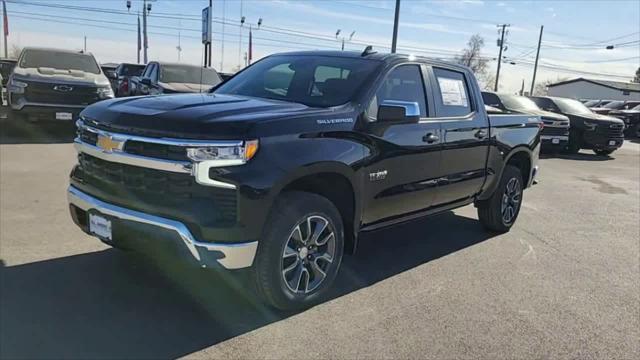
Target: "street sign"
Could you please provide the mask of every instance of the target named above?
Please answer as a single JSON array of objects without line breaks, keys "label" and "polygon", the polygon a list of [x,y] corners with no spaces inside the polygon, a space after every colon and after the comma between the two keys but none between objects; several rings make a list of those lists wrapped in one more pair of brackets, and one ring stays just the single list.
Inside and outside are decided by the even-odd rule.
[{"label": "street sign", "polygon": [[210,7],[205,7],[202,11],[202,44],[210,44],[212,41],[212,29],[211,14],[212,12]]}]

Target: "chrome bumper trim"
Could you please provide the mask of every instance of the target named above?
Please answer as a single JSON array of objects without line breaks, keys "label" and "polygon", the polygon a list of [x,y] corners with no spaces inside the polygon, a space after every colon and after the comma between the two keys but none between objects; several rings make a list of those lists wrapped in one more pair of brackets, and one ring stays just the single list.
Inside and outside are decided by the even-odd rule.
[{"label": "chrome bumper trim", "polygon": [[117,151],[107,152],[98,147],[81,141],[77,137],[74,141],[74,145],[77,151],[81,152],[106,161],[114,162],[141,167],[172,172],[192,174],[192,164],[189,162],[185,162],[151,158],[135,155]]},{"label": "chrome bumper trim", "polygon": [[[57,104],[46,103],[32,102],[24,101],[16,104],[10,103],[12,110],[20,111],[25,107],[33,106],[37,107],[56,108],[61,108],[75,110],[80,110],[84,109],[87,105],[79,105]],[[7,97],[9,97],[9,93],[7,93]]]},{"label": "chrome bumper trim", "polygon": [[92,210],[120,219],[146,224],[173,231],[177,233],[194,258],[204,267],[214,265],[206,262],[206,257],[202,257],[200,251],[214,251],[224,253],[224,258],[214,260],[227,269],[239,269],[249,267],[253,264],[258,245],[257,241],[245,243],[231,244],[210,243],[197,241],[192,234],[184,224],[180,222],[121,207],[104,202],[93,197],[83,192],[72,186],[68,187],[68,199],[69,203],[85,211]]},{"label": "chrome bumper trim", "polygon": [[569,137],[568,136],[564,136],[546,135],[541,135],[541,140],[549,140],[556,139],[568,141]]}]

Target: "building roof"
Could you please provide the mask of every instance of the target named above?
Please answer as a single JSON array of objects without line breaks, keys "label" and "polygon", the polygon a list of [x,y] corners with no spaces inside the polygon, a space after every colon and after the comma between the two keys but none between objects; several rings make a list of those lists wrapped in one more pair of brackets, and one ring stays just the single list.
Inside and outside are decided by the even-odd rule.
[{"label": "building roof", "polygon": [[623,91],[640,92],[640,83],[627,82],[613,81],[602,80],[582,78],[578,78],[570,80],[564,81],[548,85],[548,87],[552,87],[581,81],[590,83],[614,89]]}]

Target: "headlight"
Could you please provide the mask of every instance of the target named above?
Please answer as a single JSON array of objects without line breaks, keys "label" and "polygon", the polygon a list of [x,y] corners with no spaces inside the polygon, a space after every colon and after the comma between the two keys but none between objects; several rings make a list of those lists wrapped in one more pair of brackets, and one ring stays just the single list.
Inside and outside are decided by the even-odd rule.
[{"label": "headlight", "polygon": [[26,83],[12,78],[9,83],[7,87],[7,91],[17,94],[23,94],[25,88],[29,85]]},{"label": "headlight", "polygon": [[584,124],[585,128],[588,130],[592,131],[596,129],[597,125],[596,123],[593,123],[585,121]]},{"label": "headlight", "polygon": [[115,97],[113,91],[110,86],[108,87],[98,87],[97,90],[98,97],[101,99],[107,99]]},{"label": "headlight", "polygon": [[240,165],[245,163],[256,155],[258,148],[258,140],[252,140],[250,141],[245,141],[242,145],[228,146],[212,146],[187,148],[187,154],[188,158],[197,163],[206,161],[211,166],[227,166]]}]

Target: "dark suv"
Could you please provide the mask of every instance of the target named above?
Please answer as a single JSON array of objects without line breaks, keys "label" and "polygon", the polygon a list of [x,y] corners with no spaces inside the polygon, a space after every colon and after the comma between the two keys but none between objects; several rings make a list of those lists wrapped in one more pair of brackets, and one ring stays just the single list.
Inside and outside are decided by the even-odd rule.
[{"label": "dark suv", "polygon": [[583,104],[576,100],[566,98],[554,97],[532,97],[532,99],[541,109],[565,115],[570,119],[570,126],[569,143],[567,148],[570,153],[576,153],[581,149],[591,149],[598,155],[608,155],[612,153],[622,145],[624,141],[624,133],[625,125],[623,121],[614,117],[597,114],[592,111]]},{"label": "dark suv", "polygon": [[199,93],[206,92],[216,85],[222,82],[222,80],[214,68],[205,68],[193,65],[158,62],[149,62],[145,68],[141,76],[134,78],[134,87],[132,95],[151,95],[175,93]]},{"label": "dark suv", "polygon": [[25,119],[31,121],[43,120],[66,121],[71,122],[86,106],[101,100],[114,97],[110,84],[92,54],[62,50],[37,48],[24,48],[20,56],[7,85],[8,101],[11,109],[10,118],[15,119]]}]

